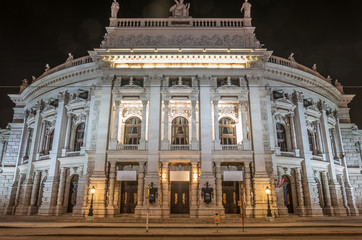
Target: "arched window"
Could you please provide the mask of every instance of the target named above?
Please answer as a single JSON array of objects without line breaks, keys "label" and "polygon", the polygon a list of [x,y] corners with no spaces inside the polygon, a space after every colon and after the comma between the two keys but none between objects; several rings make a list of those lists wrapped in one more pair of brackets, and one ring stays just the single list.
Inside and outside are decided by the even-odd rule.
[{"label": "arched window", "polygon": [[49,142],[48,145],[49,143],[48,147],[49,145],[48,150],[51,151],[52,150],[52,146],[54,137],[54,128],[49,135],[49,140],[48,140]]},{"label": "arched window", "polygon": [[311,152],[312,150],[313,154],[315,152],[314,143],[314,136],[311,131],[308,130],[307,133],[308,131],[309,148]]},{"label": "arched window", "polygon": [[278,146],[279,146],[281,151],[287,151],[287,150],[286,133],[285,128],[282,124],[278,123],[276,125],[277,136]]},{"label": "arched window", "polygon": [[189,125],[187,119],[186,119],[182,117],[176,117],[172,122],[172,145],[188,145],[189,143]]},{"label": "arched window", "polygon": [[141,121],[139,118],[135,117],[134,117],[127,120],[125,126],[125,144],[130,145],[138,145],[139,143],[140,138],[141,134]]},{"label": "arched window", "polygon": [[81,147],[83,146],[84,138],[85,127],[85,123],[82,123],[77,126],[75,134],[74,151],[80,151]]},{"label": "arched window", "polygon": [[222,145],[236,145],[236,128],[235,121],[230,118],[222,118],[219,122],[219,134],[220,140]]}]

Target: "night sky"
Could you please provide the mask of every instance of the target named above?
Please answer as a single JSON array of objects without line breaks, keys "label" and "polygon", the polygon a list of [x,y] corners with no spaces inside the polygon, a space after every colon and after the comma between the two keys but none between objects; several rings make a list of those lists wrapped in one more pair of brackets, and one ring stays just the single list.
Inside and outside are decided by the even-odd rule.
[{"label": "night sky", "polygon": [[[0,86],[0,112],[1,116],[0,127],[4,128],[12,119],[12,110],[13,104],[6,95],[10,93],[18,93],[19,89],[10,86],[19,86],[24,78],[30,80],[32,75],[38,76],[43,73],[45,64],[49,63],[51,67],[57,66],[66,60],[69,51],[77,58],[87,55],[87,51],[99,46],[109,22],[111,0],[64,0],[60,1],[48,0],[18,0],[9,1],[1,6],[0,23],[0,45],[1,51]],[[350,106],[352,121],[358,124],[362,129],[362,90],[361,83],[362,61],[362,16],[361,9],[356,5],[356,1],[332,1],[320,0],[316,1],[286,0],[250,0],[252,6],[253,24],[256,28],[257,37],[265,46],[268,50],[274,51],[274,55],[286,58],[294,51],[297,62],[310,67],[317,62],[319,72],[325,76],[330,75],[334,79],[338,79],[345,87],[345,93],[358,94]],[[243,0],[184,0],[191,3],[190,15],[196,18],[234,18],[241,17],[240,10]],[[168,8],[175,3],[171,0],[118,0],[121,7],[119,14],[121,18],[165,17],[169,16]]]}]

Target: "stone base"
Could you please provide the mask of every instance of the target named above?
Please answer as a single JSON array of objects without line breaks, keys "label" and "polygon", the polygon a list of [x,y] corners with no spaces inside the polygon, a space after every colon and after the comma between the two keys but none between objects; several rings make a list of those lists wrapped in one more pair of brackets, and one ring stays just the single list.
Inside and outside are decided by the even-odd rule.
[{"label": "stone base", "polygon": [[57,206],[53,206],[45,205],[44,204],[39,208],[38,213],[38,215],[41,216],[53,216],[55,215],[56,207]]},{"label": "stone base", "polygon": [[300,207],[297,207],[296,210],[296,214],[297,214],[302,217],[305,216],[306,216],[306,211],[304,206]]},{"label": "stone base", "polygon": [[328,207],[324,207],[323,210],[323,212],[325,215],[332,216],[334,215],[333,208],[334,207],[329,206]]},{"label": "stone base", "polygon": [[28,207],[28,211],[27,215],[33,215],[38,213],[38,206],[32,205],[34,206],[30,206]]},{"label": "stone base", "polygon": [[149,217],[150,218],[162,218],[162,209],[159,207],[150,207],[149,210],[145,207],[140,210],[141,214],[142,219],[143,218],[147,218],[147,211],[148,211]]},{"label": "stone base", "polygon": [[116,208],[113,206],[107,206],[107,217],[113,218],[116,214]]},{"label": "stone base", "polygon": [[322,208],[318,207],[320,206],[316,206],[311,208],[310,207],[306,207],[305,210],[306,212],[306,216],[313,217],[321,217],[323,216],[323,212]]},{"label": "stone base", "polygon": [[55,209],[55,215],[58,216],[59,216],[65,213],[66,212],[66,208],[64,206],[58,205],[57,205]]},{"label": "stone base", "polygon": [[339,207],[333,207],[333,210],[334,216],[347,216],[347,212],[346,208],[342,206],[337,206]]},{"label": "stone base", "polygon": [[198,218],[212,218],[214,217],[216,213],[221,217],[225,216],[225,209],[223,207],[219,207],[214,205],[209,206],[205,205],[207,206],[200,206],[198,210]]},{"label": "stone base", "polygon": [[15,215],[22,216],[26,215],[28,214],[28,210],[29,206],[19,205],[18,205],[15,210]]}]

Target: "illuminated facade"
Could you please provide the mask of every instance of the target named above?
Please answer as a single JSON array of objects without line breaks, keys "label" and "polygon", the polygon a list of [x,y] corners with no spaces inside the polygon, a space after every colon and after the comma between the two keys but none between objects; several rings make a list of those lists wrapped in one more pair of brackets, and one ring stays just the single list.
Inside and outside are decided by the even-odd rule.
[{"label": "illuminated facade", "polygon": [[[236,19],[198,19],[187,16],[190,5],[175,5],[172,9],[173,17],[165,19],[117,19],[117,1],[112,4],[112,18],[101,46],[89,52],[89,56],[78,59],[71,59],[62,65],[46,71],[28,87],[25,81],[19,94],[9,96],[16,105],[2,166],[1,210],[6,214],[27,215],[61,215],[72,212],[74,216],[86,216],[90,203],[90,189],[95,186],[94,211],[96,217],[108,217],[123,214],[145,217],[148,207],[153,217],[164,218],[179,214],[187,214],[192,218],[211,217],[217,212],[222,216],[226,214],[240,214],[239,202],[243,202],[247,217],[265,217],[267,210],[266,188],[271,189],[271,207],[274,216],[292,213],[303,216],[339,215],[357,215],[362,211],[361,170],[361,133],[350,121],[348,104],[354,96],[344,94],[342,85],[320,75],[316,70],[301,65],[291,56],[288,60],[274,56],[256,38],[251,24],[250,5],[244,5],[245,17]],[[148,193],[150,186],[155,197],[149,205]]]}]

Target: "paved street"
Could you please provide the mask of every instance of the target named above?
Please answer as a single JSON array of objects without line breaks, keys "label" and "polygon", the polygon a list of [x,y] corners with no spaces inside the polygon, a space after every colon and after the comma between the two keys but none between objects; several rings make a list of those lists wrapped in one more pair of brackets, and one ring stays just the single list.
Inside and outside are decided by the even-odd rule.
[{"label": "paved street", "polygon": [[[179,223],[175,224],[155,223],[151,223],[149,232],[146,233],[144,223],[91,222],[81,221],[76,222],[71,219],[67,222],[62,218],[49,218],[49,221],[44,221],[44,218],[30,217],[31,218],[17,217],[8,217],[2,216],[0,219],[0,239],[12,240],[17,239],[76,239],[80,240],[85,239],[172,239],[180,240],[183,239],[205,239],[209,240],[216,239],[321,239],[362,239],[362,218],[322,218],[317,220],[297,218],[292,218],[290,222],[284,221],[285,219],[278,219],[272,223],[263,222],[257,223],[247,223],[245,231],[243,233],[240,224],[221,224],[217,234],[215,225],[211,224],[191,224]],[[118,219],[112,219],[113,222]]]}]

